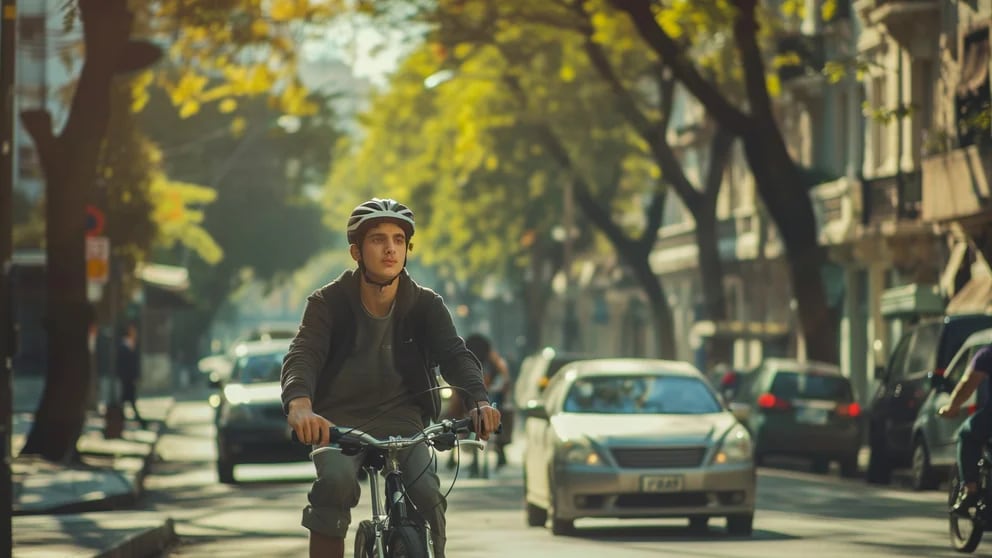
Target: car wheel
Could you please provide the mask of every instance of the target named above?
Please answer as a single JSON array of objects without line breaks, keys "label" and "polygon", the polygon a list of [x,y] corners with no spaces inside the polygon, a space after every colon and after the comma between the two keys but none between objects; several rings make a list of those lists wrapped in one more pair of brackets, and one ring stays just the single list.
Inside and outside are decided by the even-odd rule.
[{"label": "car wheel", "polygon": [[885,441],[877,435],[872,435],[869,447],[869,459],[866,474],[866,481],[873,484],[888,484],[891,482],[892,470],[892,464],[887,449]]},{"label": "car wheel", "polygon": [[931,465],[927,448],[925,442],[921,437],[917,437],[914,443],[912,458],[912,466],[911,485],[913,489],[918,491],[927,490],[931,490],[937,487],[937,482],[936,475]]},{"label": "car wheel", "polygon": [[547,511],[547,514],[550,518],[550,526],[552,534],[556,536],[568,535],[574,532],[574,519],[563,519],[558,516],[558,507],[556,504],[555,488],[551,477],[549,477],[550,507]]},{"label": "car wheel", "polygon": [[527,501],[526,506],[526,515],[527,525],[530,527],[542,527],[546,524],[548,516],[547,510],[546,510]]},{"label": "car wheel", "polygon": [[753,532],[753,513],[751,514],[744,514],[728,516],[727,519],[727,530],[729,534],[739,536],[750,536]]},{"label": "car wheel", "polygon": [[234,484],[236,481],[234,475],[234,463],[222,459],[218,459],[217,464],[217,468],[218,478],[221,483],[228,484]]},{"label": "car wheel", "polygon": [[693,532],[704,532],[708,529],[709,516],[702,515],[700,516],[689,516],[689,530]]},{"label": "car wheel", "polygon": [[528,496],[528,483],[526,471],[523,476],[523,483],[527,525],[530,527],[544,527],[547,521],[548,514],[547,510],[531,503],[527,500]]}]

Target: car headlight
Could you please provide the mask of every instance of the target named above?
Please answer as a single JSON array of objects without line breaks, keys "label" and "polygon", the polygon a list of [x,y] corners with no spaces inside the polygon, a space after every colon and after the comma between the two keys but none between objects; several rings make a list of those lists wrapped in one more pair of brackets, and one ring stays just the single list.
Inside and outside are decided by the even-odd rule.
[{"label": "car headlight", "polygon": [[560,446],[559,459],[565,464],[571,464],[591,466],[602,466],[606,464],[604,459],[588,440],[584,439],[565,440]]},{"label": "car headlight", "polygon": [[724,464],[750,462],[753,459],[751,438],[749,433],[743,425],[738,424],[731,428],[725,436],[713,458],[713,464]]}]

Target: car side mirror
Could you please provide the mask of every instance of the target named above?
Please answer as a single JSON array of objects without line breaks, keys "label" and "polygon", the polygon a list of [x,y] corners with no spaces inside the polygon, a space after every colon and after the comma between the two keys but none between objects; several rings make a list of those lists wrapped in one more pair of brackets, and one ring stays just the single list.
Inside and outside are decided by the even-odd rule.
[{"label": "car side mirror", "polygon": [[751,405],[739,402],[731,402],[728,406],[730,411],[740,422],[745,423],[749,420],[751,412]]},{"label": "car side mirror", "polygon": [[521,411],[523,415],[528,418],[535,418],[543,420],[549,420],[549,415],[547,409],[541,401],[534,400],[530,400]]}]

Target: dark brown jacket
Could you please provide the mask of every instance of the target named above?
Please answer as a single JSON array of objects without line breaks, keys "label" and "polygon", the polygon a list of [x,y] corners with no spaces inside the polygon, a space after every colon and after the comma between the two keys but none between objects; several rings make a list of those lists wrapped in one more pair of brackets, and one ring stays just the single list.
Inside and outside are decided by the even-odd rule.
[{"label": "dark brown jacket", "polygon": [[[400,276],[394,311],[395,315],[393,352],[396,371],[401,375],[408,390],[421,408],[426,419],[436,419],[441,411],[434,364],[438,365],[442,376],[451,385],[464,390],[466,402],[471,406],[476,401],[488,401],[480,364],[456,333],[451,317],[440,295],[415,283],[404,270]],[[350,270],[309,296],[300,327],[284,359],[281,373],[282,399],[285,410],[291,400],[300,397],[310,397],[316,414],[327,414],[327,392],[354,343],[355,330],[353,310],[349,298],[356,300],[360,297],[358,270]]]}]

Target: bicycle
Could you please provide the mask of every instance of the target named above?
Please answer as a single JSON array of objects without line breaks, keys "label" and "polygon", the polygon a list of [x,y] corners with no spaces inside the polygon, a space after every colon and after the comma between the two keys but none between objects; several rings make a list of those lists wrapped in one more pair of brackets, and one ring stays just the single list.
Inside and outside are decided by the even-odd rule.
[{"label": "bicycle", "polygon": [[[949,513],[949,530],[952,547],[958,552],[971,553],[976,549],[985,531],[992,521],[992,491],[992,454],[986,446],[979,461],[979,476],[978,491],[979,497],[973,509],[969,509],[969,517],[963,517],[953,513]],[[962,488],[962,483],[958,467],[954,466],[949,487],[948,502],[949,510],[953,507]]]},{"label": "bicycle", "polygon": [[[484,449],[486,444],[476,439],[459,439],[458,434],[472,432],[472,418],[445,419],[428,426],[413,436],[379,439],[358,429],[335,426],[331,428],[330,442],[338,447],[328,445],[312,450],[311,457],[327,451],[341,451],[351,456],[364,452],[362,467],[367,474],[372,507],[372,517],[359,523],[355,539],[354,554],[356,558],[433,558],[434,552],[430,528],[426,521],[418,518],[409,511],[412,507],[403,484],[403,473],[399,466],[399,451],[421,444],[427,444],[440,451],[447,451],[461,445]],[[383,480],[384,490],[380,492],[378,475],[388,463],[390,467]]]}]

